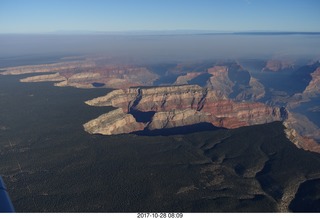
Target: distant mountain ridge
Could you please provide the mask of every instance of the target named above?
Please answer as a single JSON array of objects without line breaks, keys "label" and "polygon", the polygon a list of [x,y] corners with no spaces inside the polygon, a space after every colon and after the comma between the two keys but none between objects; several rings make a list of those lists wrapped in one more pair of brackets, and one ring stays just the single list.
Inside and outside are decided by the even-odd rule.
[{"label": "distant mountain ridge", "polygon": [[185,29],[173,29],[171,30],[124,30],[104,31],[96,30],[98,31],[92,30],[59,30],[47,32],[37,32],[13,33],[15,32],[9,33],[1,33],[4,35],[13,34],[22,35],[20,34],[31,35],[41,34],[50,35],[126,35],[130,36],[139,35],[218,35],[222,34],[229,35],[320,35],[320,32],[314,31],[275,31],[261,30],[253,31],[255,30],[244,31],[222,30],[207,30]]}]

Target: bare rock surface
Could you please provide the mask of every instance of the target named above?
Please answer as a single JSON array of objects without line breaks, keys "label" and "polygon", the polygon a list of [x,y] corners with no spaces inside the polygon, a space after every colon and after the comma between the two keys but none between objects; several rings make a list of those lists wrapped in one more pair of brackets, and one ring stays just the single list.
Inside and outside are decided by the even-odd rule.
[{"label": "bare rock surface", "polygon": [[[178,127],[192,125],[207,122],[217,127],[230,128],[236,128],[244,126],[267,123],[275,121],[282,121],[286,116],[286,111],[280,108],[268,106],[262,103],[248,102],[238,102],[232,101],[212,90],[195,85],[184,85],[182,86],[175,86],[144,88],[134,88],[115,90],[104,96],[93,99],[85,102],[89,105],[96,106],[110,106],[118,108],[130,115],[131,110],[142,112],[155,112],[152,118],[146,122],[149,130]],[[120,132],[110,131],[105,131],[109,133],[119,134],[123,133],[121,129],[116,129]],[[126,123],[120,123],[126,126],[130,126],[131,120]],[[113,118],[113,116],[108,117],[106,113],[106,118]],[[107,129],[107,125],[102,125]],[[115,114],[112,110],[111,115]],[[100,120],[96,120],[98,123]],[[97,127],[101,127],[99,124]]]},{"label": "bare rock surface", "polygon": [[143,130],[145,126],[143,123],[138,123],[132,115],[124,113],[120,107],[119,109],[117,109],[102,115],[95,119],[88,122],[83,125],[85,130],[90,133],[93,134],[114,135],[112,134],[128,133],[136,131]]}]

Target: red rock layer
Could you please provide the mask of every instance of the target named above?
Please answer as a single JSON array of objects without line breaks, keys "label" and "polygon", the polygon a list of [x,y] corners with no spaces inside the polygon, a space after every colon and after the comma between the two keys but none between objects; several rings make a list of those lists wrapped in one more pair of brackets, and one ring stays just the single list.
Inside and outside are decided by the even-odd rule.
[{"label": "red rock layer", "polygon": [[[98,98],[85,102],[90,105],[101,106],[110,106],[122,108],[124,112],[130,112],[130,110],[138,110],[144,112],[154,111],[157,112],[171,112],[175,110],[194,110],[199,112],[205,114],[206,118],[210,118],[208,122],[210,122],[214,125],[219,127],[232,128],[283,120],[283,115],[281,115],[280,108],[275,107],[271,107],[261,103],[247,102],[236,102],[227,99],[223,96],[219,96],[215,91],[201,88],[201,87],[194,85],[186,85],[182,86],[176,86],[149,88],[133,88],[125,90],[116,90],[103,97]],[[192,121],[190,114],[179,114],[181,120],[187,119],[180,115],[188,115],[188,120]],[[162,114],[162,118],[161,121],[169,120],[174,117],[165,118],[166,114]],[[154,124],[155,128],[162,126]],[[200,114],[193,114],[198,116]],[[167,115],[173,115],[172,113]]]}]

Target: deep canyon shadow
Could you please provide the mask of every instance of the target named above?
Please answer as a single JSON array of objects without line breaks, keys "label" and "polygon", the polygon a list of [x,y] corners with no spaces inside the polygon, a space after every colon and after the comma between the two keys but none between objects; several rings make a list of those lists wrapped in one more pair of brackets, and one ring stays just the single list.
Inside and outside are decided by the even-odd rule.
[{"label": "deep canyon shadow", "polygon": [[164,136],[177,135],[181,135],[199,132],[208,131],[218,130],[224,128],[219,128],[215,126],[214,126],[210,123],[202,122],[204,123],[201,123],[185,126],[170,128],[160,129],[154,130],[150,130],[146,129],[142,131],[134,132],[133,134],[139,135],[142,136]]}]

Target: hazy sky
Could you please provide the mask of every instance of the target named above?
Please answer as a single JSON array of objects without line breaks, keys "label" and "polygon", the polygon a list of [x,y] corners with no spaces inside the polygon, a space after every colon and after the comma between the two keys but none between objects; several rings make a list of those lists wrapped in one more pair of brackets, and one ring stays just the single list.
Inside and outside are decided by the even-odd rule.
[{"label": "hazy sky", "polygon": [[0,33],[32,33],[62,31],[125,31],[148,30],[205,30],[230,31],[320,31],[320,0],[0,0]]}]

